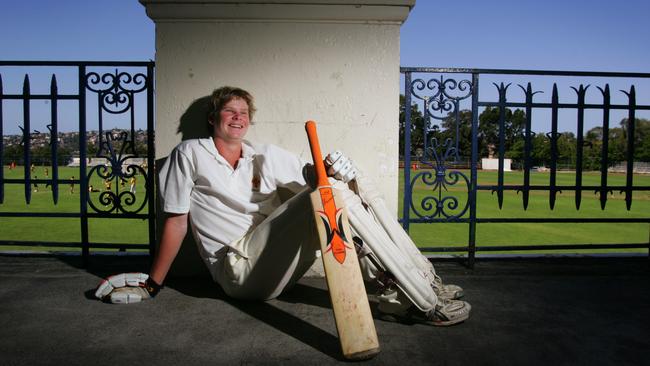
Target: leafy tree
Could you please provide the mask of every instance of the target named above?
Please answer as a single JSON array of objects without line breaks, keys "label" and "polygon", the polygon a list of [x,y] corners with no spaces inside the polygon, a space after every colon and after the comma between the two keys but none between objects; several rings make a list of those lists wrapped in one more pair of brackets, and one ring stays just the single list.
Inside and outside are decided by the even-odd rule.
[{"label": "leafy tree", "polygon": [[[524,139],[526,115],[524,110],[506,108],[504,119],[504,140],[505,156],[513,160],[513,166],[523,166],[525,140]],[[494,155],[498,154],[499,145],[499,108],[488,107],[479,115],[478,138],[479,158],[488,156],[491,150]],[[583,170],[600,170],[602,155],[603,127],[595,127],[586,132],[584,138],[585,144],[583,148]],[[610,166],[627,160],[627,135],[628,123],[627,119],[622,119],[617,127],[609,128],[608,161]],[[650,162],[650,119],[635,119],[634,159],[638,161]],[[557,146],[558,165],[575,169],[577,151],[577,138],[574,133],[565,132],[558,135]],[[471,134],[472,112],[468,110],[458,111],[458,146],[460,159],[468,159],[471,155]],[[550,166],[551,141],[544,133],[539,132],[532,137],[531,158],[532,166]],[[422,113],[416,104],[411,106],[411,147],[412,155],[419,148],[424,147],[423,129],[425,121]],[[449,139],[456,141],[456,114],[451,113],[440,122],[440,128],[434,129],[427,138],[437,138],[439,145]],[[400,153],[404,150],[404,96],[400,94]],[[432,146],[430,140],[426,144]]]},{"label": "leafy tree", "polygon": [[92,157],[96,156],[99,150],[99,144],[90,142],[88,142],[86,146],[86,152],[87,156]]},{"label": "leafy tree", "polygon": [[[609,128],[608,157],[608,165],[611,166],[627,160],[627,137],[628,119],[624,118],[620,122],[618,127]],[[588,145],[585,149],[585,162],[590,169],[600,169],[602,156],[603,136],[603,127],[594,127],[585,133],[585,140]],[[650,162],[650,120],[644,119],[635,119],[635,145],[634,157],[635,161],[639,161]]]},{"label": "leafy tree", "polygon": [[[432,131],[428,138],[436,138],[439,144],[444,143],[447,139],[451,139],[452,143],[456,141],[457,122],[458,124],[458,142],[459,156],[462,160],[471,158],[471,134],[472,114],[471,110],[460,110],[456,118],[456,113],[449,113],[447,117],[442,120],[439,128]],[[517,159],[523,158],[523,139],[526,116],[523,110],[514,110],[506,109],[505,124],[505,145],[506,157]],[[488,108],[483,111],[479,117],[478,139],[479,143],[479,157],[488,157],[488,146],[493,146],[496,154],[498,150],[498,128],[499,112],[498,108]],[[422,120],[417,128],[419,129],[417,137],[422,138],[423,117],[419,115]],[[430,139],[427,145],[431,146]]]},{"label": "leafy tree", "polygon": [[591,129],[586,133],[584,138],[586,145],[583,154],[583,158],[585,162],[584,167],[587,170],[596,170],[600,169],[601,161],[602,141],[603,131],[602,127],[596,127]]},{"label": "leafy tree", "polygon": [[[650,162],[650,120],[636,118],[634,124],[634,157],[636,161]],[[621,128],[625,136],[625,140],[627,140],[628,118],[623,118],[620,123]],[[627,141],[624,149],[625,158],[622,160],[627,160]]]},{"label": "leafy tree", "polygon": [[531,154],[532,162],[533,166],[548,166],[549,161],[551,154],[551,146],[550,139],[546,135],[542,133],[537,133],[532,139],[532,149]]},{"label": "leafy tree", "polygon": [[650,120],[642,120],[642,122],[637,125],[637,132],[639,136],[639,140],[636,144],[635,157],[637,161],[650,162]]},{"label": "leafy tree", "polygon": [[[557,143],[558,160],[558,164],[564,167],[572,169],[576,167],[577,151],[577,142],[575,134],[571,132],[564,132],[559,135]],[[583,157],[583,165],[584,163],[584,155]]]},{"label": "leafy tree", "polygon": [[506,157],[512,159],[513,164],[513,168],[523,167],[524,162],[524,158],[525,141],[523,137],[520,137],[515,140],[512,145],[510,150],[506,152]]},{"label": "leafy tree", "polygon": [[[499,122],[500,112],[499,108],[493,107],[487,107],[479,116],[479,124],[478,128],[479,140],[479,156],[489,156],[490,152],[497,154],[499,147]],[[511,155],[515,144],[517,140],[523,139],[526,116],[523,110],[518,109],[514,111],[506,107],[504,119],[504,147],[507,155]]]},{"label": "leafy tree", "polygon": [[[470,110],[462,110],[458,112],[458,142],[459,156],[463,159],[469,159],[471,156],[471,151],[472,147],[471,142],[471,135],[472,113]],[[445,141],[448,138],[455,142],[456,137],[456,119],[454,114],[450,114],[442,121],[441,125],[442,129],[438,133],[436,137],[441,141]]]},{"label": "leafy tree", "polygon": [[[424,123],[424,117],[417,104],[412,104],[410,112],[411,122],[410,134],[411,156],[415,152],[417,148],[422,148],[424,145],[423,129]],[[404,150],[404,132],[406,124],[405,119],[405,114],[406,110],[405,103],[405,96],[401,94],[399,103],[400,107],[399,114],[399,150],[401,155]]]},{"label": "leafy tree", "polygon": [[19,144],[12,145],[6,146],[5,145],[4,150],[3,157],[6,162],[10,162],[15,161],[17,164],[22,165],[23,159],[23,150],[24,152],[23,146]]},{"label": "leafy tree", "polygon": [[[602,160],[603,136],[603,127],[594,127],[585,133],[585,141],[587,145],[584,151],[585,169],[594,170],[598,170],[601,168]],[[620,162],[623,155],[621,155],[621,149],[624,145],[624,140],[620,139],[623,136],[621,128],[614,128],[609,130],[608,157],[608,165],[610,166]]]}]

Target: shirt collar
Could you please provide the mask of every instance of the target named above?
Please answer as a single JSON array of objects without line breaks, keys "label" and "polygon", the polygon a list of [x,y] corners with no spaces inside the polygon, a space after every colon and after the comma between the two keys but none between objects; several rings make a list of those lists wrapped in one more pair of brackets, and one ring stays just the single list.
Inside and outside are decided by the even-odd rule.
[{"label": "shirt collar", "polygon": [[[214,156],[221,162],[227,164],[225,160],[218,151],[212,138],[200,138],[200,143],[208,152]],[[252,144],[248,140],[243,140],[242,145],[242,156],[241,158],[247,161],[253,160],[257,154]]]},{"label": "shirt collar", "polygon": [[244,140],[242,144],[242,158],[246,160],[252,160],[255,158],[256,152],[254,148],[250,142],[246,140]]}]

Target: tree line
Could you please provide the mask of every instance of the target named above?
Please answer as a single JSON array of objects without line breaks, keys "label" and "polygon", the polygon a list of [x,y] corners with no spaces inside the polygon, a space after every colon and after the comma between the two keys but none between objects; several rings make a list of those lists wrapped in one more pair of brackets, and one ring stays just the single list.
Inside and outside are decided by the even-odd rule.
[{"label": "tree line", "polygon": [[[52,165],[51,150],[49,145],[43,146],[32,146],[30,149],[30,159],[33,164],[38,165]],[[18,165],[24,165],[24,144],[16,144],[4,147],[3,156],[3,161],[7,164],[14,162]],[[79,152],[78,143],[57,147],[56,155],[57,165],[66,165],[70,163],[73,157],[79,157]],[[135,156],[141,157],[145,157],[147,149],[146,142],[140,141],[135,141]],[[87,157],[94,157],[98,154],[99,147],[97,144],[90,142],[87,145]],[[120,151],[118,146],[117,151]]]},{"label": "tree line", "polygon": [[[525,110],[505,108],[504,141],[505,157],[512,159],[513,168],[522,168],[524,161],[525,131],[526,115]],[[478,145],[479,159],[491,155],[498,156],[499,146],[499,108],[487,107],[480,114],[478,120]],[[589,129],[583,136],[583,170],[599,170],[601,165],[604,128],[600,126]],[[608,162],[610,166],[627,160],[627,139],[628,119],[624,118],[617,124],[612,124],[609,129]],[[650,162],[650,120],[637,118],[634,122],[634,161]],[[576,169],[577,137],[574,132],[561,132],[557,139],[557,159],[559,166],[571,169]],[[460,110],[458,114],[459,154],[462,160],[469,160],[471,156],[471,134],[472,112],[468,110]],[[551,139],[544,133],[539,132],[532,135],[531,162],[532,166],[548,166],[551,158]],[[424,148],[424,129],[425,117],[415,103],[411,108],[411,155],[415,157],[415,152]],[[432,137],[442,142],[449,138],[456,141],[456,116],[451,114],[432,127],[427,143],[430,148]],[[404,96],[400,94],[400,155],[404,150],[405,109]]]}]

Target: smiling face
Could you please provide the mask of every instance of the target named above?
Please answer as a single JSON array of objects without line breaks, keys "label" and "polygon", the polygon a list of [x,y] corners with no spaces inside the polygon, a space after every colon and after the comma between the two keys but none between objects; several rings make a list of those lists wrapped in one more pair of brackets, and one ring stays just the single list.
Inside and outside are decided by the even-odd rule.
[{"label": "smiling face", "polygon": [[242,98],[235,97],[223,105],[223,106],[219,112],[219,121],[214,124],[214,137],[222,140],[226,142],[241,142],[244,137],[245,136],[250,124],[250,113],[248,103]]}]

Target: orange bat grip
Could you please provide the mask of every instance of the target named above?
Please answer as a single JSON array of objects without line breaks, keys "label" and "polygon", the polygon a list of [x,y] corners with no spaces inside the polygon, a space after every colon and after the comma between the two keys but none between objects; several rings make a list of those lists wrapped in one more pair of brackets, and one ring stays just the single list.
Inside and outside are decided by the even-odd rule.
[{"label": "orange bat grip", "polygon": [[307,133],[313,161],[316,170],[317,186],[328,186],[330,185],[325,168],[319,143],[319,141],[315,122],[310,120],[306,122],[305,127]]}]

